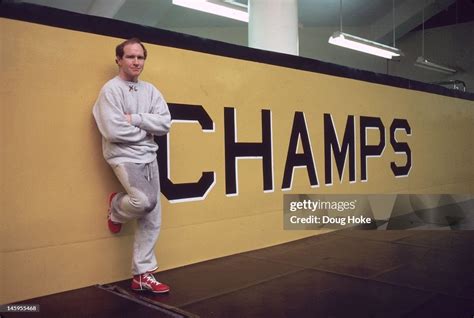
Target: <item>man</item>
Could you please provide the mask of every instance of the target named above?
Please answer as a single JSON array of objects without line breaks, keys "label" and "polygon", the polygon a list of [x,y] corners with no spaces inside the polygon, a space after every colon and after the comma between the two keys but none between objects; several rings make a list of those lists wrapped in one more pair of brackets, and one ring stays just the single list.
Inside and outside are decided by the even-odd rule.
[{"label": "man", "polygon": [[168,286],[157,281],[153,274],[158,268],[154,249],[160,230],[161,220],[160,188],[158,167],[156,157],[157,146],[153,137],[167,134],[172,123],[168,107],[162,95],[152,84],[138,79],[143,70],[147,55],[147,51],[139,39],[133,38],[123,42],[116,47],[116,62],[119,68],[118,75],[104,85],[94,106],[93,113],[98,127],[102,135],[102,147],[104,157],[113,170],[126,192],[122,193],[112,193],[109,198],[108,223],[109,230],[113,233],[119,233],[123,224],[136,218],[137,226],[133,248],[132,272],[133,276],[131,286],[132,290],[149,290],[155,293],[165,293],[171,290]]}]

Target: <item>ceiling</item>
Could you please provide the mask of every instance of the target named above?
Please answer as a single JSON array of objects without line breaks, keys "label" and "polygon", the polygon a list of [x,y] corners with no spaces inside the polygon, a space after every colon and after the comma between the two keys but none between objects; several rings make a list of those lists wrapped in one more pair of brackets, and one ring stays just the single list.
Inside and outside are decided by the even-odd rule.
[{"label": "ceiling", "polygon": [[[424,9],[425,20],[436,21],[432,26],[451,24],[474,20],[474,0],[346,0],[342,1],[342,12],[339,0],[298,0],[299,23],[300,28],[323,27],[339,27],[340,11],[342,13],[344,27],[368,27],[378,31],[373,38],[381,42],[390,38],[395,24],[397,39],[421,25],[422,17],[421,13]],[[149,26],[167,29],[180,28],[235,27],[244,27],[245,23],[173,5],[171,0],[63,0],[10,0],[14,2],[26,2],[48,6],[75,12],[108,17]],[[248,0],[234,0],[246,4]],[[427,21],[426,26],[430,26]]]},{"label": "ceiling", "polygon": [[[434,82],[446,79],[445,75],[421,69],[413,72],[413,63],[420,50],[417,39],[416,49],[412,44],[421,32],[412,32],[421,30],[422,24],[425,29],[458,24],[474,21],[474,0],[297,0],[300,43],[300,55],[307,57],[369,71],[389,74],[424,82]],[[46,6],[79,13],[115,19],[146,26],[170,30],[242,45],[247,45],[247,23],[173,5],[171,0],[0,0],[4,2],[19,3],[23,2]],[[391,69],[384,61],[365,58],[362,53],[358,55],[329,47],[325,50],[313,49],[327,42],[328,35],[339,29],[341,15],[343,31],[358,36],[389,45],[396,43],[405,43],[404,52],[410,51],[403,61],[391,64]],[[474,88],[472,49],[472,45],[464,45],[469,39],[469,27],[465,29],[461,28],[447,28],[443,30],[453,29],[464,30],[463,33],[444,33],[446,46],[433,47],[433,41],[428,41],[430,32],[428,32],[426,44],[431,53],[429,57],[438,63],[454,67],[461,71],[456,74],[456,79],[466,82],[472,92]],[[249,0],[213,0],[211,1],[232,1],[247,5]],[[277,0],[250,0],[271,2]],[[440,34],[436,29],[432,34]]]}]

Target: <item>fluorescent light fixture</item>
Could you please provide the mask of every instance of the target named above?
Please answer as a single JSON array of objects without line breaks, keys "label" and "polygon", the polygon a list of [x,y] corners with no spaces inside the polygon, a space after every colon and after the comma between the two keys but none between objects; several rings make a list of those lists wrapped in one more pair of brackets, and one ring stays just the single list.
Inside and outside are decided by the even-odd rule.
[{"label": "fluorescent light fixture", "polygon": [[351,49],[378,56],[388,59],[391,59],[395,57],[403,56],[402,51],[396,48],[362,38],[338,31],[336,31],[329,39],[328,43]]},{"label": "fluorescent light fixture", "polygon": [[249,15],[247,9],[241,6],[234,5],[229,1],[224,2],[217,0],[173,0],[172,2],[173,4],[204,12],[226,17],[237,20],[245,22],[249,22]]},{"label": "fluorescent light fixture", "polygon": [[416,66],[430,70],[439,72],[447,74],[454,74],[458,71],[457,70],[441,65],[428,61],[427,59],[422,56],[419,56],[416,60],[414,64]]}]

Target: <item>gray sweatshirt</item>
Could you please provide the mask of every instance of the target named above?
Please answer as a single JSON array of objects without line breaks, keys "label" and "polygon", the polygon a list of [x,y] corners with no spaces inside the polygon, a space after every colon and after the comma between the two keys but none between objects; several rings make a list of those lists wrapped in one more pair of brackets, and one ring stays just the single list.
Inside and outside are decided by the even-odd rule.
[{"label": "gray sweatshirt", "polygon": [[[152,84],[143,81],[133,82],[126,81],[117,76],[104,85],[93,108],[93,114],[102,137],[102,145],[104,158],[111,165],[123,163],[150,163],[155,159],[158,146],[154,140],[154,136],[160,136],[168,133],[171,123],[171,118],[168,107],[162,95]],[[126,114],[131,114],[131,123],[127,123]]]}]

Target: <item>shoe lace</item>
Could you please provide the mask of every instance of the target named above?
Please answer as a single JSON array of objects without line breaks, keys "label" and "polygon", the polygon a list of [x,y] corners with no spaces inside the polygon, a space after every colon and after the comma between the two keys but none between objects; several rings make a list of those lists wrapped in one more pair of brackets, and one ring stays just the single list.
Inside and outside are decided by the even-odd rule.
[{"label": "shoe lace", "polygon": [[155,277],[154,278],[153,274],[149,273],[144,275],[143,274],[143,279],[148,283],[153,285],[157,285],[161,284],[161,283],[157,281]]}]

